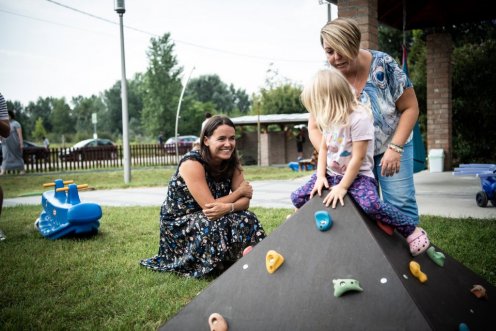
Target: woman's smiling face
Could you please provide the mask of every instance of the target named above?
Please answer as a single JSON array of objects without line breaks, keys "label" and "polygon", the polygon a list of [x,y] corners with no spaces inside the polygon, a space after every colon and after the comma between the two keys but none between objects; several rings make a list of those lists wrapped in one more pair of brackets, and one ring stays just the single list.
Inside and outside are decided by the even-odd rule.
[{"label": "woman's smiling face", "polygon": [[204,137],[204,143],[209,149],[212,160],[219,163],[230,158],[234,150],[236,144],[235,139],[235,129],[228,125],[225,124],[218,126],[210,137]]}]

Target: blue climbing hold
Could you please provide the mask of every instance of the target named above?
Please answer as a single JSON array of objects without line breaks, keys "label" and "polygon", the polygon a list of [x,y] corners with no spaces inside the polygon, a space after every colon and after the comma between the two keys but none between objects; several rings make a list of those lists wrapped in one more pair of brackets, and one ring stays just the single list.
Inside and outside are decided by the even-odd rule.
[{"label": "blue climbing hold", "polygon": [[322,210],[315,212],[314,216],[317,229],[321,231],[326,231],[330,229],[333,223],[332,219],[330,215],[327,211],[323,210]]}]

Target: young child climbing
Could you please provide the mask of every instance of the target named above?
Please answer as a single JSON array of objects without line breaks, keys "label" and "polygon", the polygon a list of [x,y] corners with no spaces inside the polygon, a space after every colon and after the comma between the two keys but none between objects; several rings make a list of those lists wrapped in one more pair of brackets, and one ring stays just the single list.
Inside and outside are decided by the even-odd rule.
[{"label": "young child climbing", "polygon": [[373,168],[374,128],[370,105],[365,105],[357,101],[354,90],[340,71],[332,68],[318,71],[312,82],[305,87],[300,98],[305,107],[313,116],[323,134],[323,138],[320,146],[317,167],[317,178],[308,199],[312,198],[316,194],[321,195],[324,188],[330,189],[323,201],[326,206],[332,205],[333,209],[338,202],[344,206],[344,197],[348,193],[370,218],[376,221],[385,223],[398,231],[408,242],[411,254],[415,256],[425,252],[430,244],[426,231],[416,225],[416,221],[400,212],[396,207],[381,200],[377,190],[377,183],[373,174]]}]

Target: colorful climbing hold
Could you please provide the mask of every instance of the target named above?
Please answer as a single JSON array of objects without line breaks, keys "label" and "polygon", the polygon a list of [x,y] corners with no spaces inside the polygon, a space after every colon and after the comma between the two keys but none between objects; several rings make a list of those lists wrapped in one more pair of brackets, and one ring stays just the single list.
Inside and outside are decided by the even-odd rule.
[{"label": "colorful climbing hold", "polygon": [[228,326],[227,322],[223,317],[223,316],[217,313],[212,313],[209,318],[208,321],[210,327],[210,331],[228,331]]},{"label": "colorful climbing hold", "polygon": [[473,287],[471,290],[471,291],[477,298],[482,299],[488,299],[487,292],[486,294],[486,290],[483,286],[479,285],[473,285]]},{"label": "colorful climbing hold", "polygon": [[412,260],[409,264],[410,272],[411,270],[412,275],[419,279],[419,280],[421,283],[425,283],[428,279],[426,274],[422,272],[420,266],[417,262],[413,261]]},{"label": "colorful climbing hold", "polygon": [[314,217],[317,229],[321,231],[326,231],[330,229],[333,223],[332,219],[330,215],[327,211],[323,210],[320,210],[315,212]]},{"label": "colorful climbing hold", "polygon": [[243,250],[242,255],[244,256],[251,252],[253,248],[253,246],[248,246]]},{"label": "colorful climbing hold", "polygon": [[339,297],[345,293],[349,291],[363,291],[358,281],[354,279],[333,279],[334,289],[334,295],[335,297]]},{"label": "colorful climbing hold", "polygon": [[275,272],[283,263],[284,261],[284,257],[280,254],[277,252],[273,250],[269,250],[266,255],[266,265],[267,271],[271,274]]},{"label": "colorful climbing hold", "polygon": [[428,248],[427,253],[427,254],[431,260],[437,264],[438,266],[442,267],[444,266],[445,256],[442,252],[436,252],[434,247],[432,246]]}]

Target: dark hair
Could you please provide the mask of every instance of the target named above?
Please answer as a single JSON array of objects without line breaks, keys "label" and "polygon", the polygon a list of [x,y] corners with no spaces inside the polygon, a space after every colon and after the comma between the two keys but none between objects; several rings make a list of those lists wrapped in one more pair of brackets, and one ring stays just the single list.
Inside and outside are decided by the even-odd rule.
[{"label": "dark hair", "polygon": [[14,111],[10,110],[8,110],[8,115],[9,115],[11,119],[15,119],[15,116]]},{"label": "dark hair", "polygon": [[206,163],[206,169],[209,174],[213,176],[216,181],[222,178],[232,178],[235,170],[242,171],[238,156],[236,146],[234,149],[230,159],[222,161],[221,166],[212,167],[211,162],[212,158],[209,147],[204,143],[205,137],[210,137],[219,126],[223,125],[227,125],[235,129],[235,125],[228,117],[220,115],[215,115],[209,119],[201,133],[200,140],[200,154]]},{"label": "dark hair", "polygon": [[205,115],[205,119],[208,119],[212,117],[212,114],[210,112],[206,112]]}]

